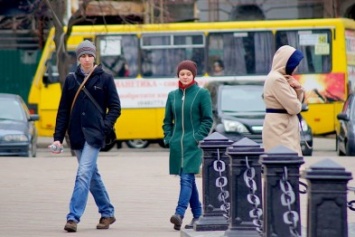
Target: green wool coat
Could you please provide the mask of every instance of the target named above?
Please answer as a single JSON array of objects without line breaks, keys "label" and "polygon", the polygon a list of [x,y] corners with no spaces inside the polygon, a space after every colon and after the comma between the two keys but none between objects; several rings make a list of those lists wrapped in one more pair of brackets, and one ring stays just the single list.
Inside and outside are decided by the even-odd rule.
[{"label": "green wool coat", "polygon": [[178,175],[182,169],[185,173],[199,173],[200,167],[202,160],[202,151],[197,144],[209,134],[213,122],[212,115],[212,109],[210,93],[205,89],[200,87],[196,84],[195,84],[183,90],[179,89],[170,92],[166,103],[165,116],[163,123],[164,137],[164,143],[169,144],[170,150],[170,159],[169,166],[170,174]]}]

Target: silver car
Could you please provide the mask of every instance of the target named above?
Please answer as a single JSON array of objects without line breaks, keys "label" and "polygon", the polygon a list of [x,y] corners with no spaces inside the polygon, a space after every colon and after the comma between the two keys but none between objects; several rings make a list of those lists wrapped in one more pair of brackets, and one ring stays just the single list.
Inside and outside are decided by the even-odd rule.
[{"label": "silver car", "polygon": [[38,120],[40,116],[30,114],[26,104],[20,96],[15,94],[0,93],[0,156],[12,156],[35,157],[37,149],[37,131],[34,122]]}]

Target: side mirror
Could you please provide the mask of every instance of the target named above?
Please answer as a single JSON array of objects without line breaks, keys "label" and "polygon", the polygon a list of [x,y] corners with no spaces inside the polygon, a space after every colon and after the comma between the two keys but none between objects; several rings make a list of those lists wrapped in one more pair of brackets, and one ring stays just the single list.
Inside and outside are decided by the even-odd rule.
[{"label": "side mirror", "polygon": [[49,84],[59,82],[59,75],[58,70],[56,65],[53,65],[51,61],[49,60],[48,59],[45,65],[46,65],[46,70],[44,75],[43,76],[43,83],[47,86]]},{"label": "side mirror", "polygon": [[339,113],[337,116],[338,121],[339,120],[348,121],[350,120],[347,114],[345,113]]},{"label": "side mirror", "polygon": [[302,104],[302,106],[301,111],[304,112],[308,111],[309,109],[308,105],[306,104]]},{"label": "side mirror", "polygon": [[29,120],[30,121],[38,121],[39,119],[39,115],[37,114],[31,114]]}]

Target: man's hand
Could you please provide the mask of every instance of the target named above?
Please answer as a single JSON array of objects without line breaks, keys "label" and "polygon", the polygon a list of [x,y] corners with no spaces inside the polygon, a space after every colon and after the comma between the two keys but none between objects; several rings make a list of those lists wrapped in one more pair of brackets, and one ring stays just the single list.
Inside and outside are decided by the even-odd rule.
[{"label": "man's hand", "polygon": [[59,154],[63,152],[63,145],[59,142],[61,141],[55,141],[50,145],[48,147],[52,153],[57,154]]}]

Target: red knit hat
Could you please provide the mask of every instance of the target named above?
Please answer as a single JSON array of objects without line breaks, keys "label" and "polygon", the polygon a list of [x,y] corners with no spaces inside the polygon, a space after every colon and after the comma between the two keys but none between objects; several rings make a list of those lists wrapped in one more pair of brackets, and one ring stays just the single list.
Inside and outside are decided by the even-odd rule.
[{"label": "red knit hat", "polygon": [[177,76],[179,76],[179,72],[184,69],[191,71],[192,75],[193,73],[193,78],[195,78],[197,73],[197,67],[196,63],[190,60],[183,60],[185,61],[181,61],[178,65],[177,70]]}]

